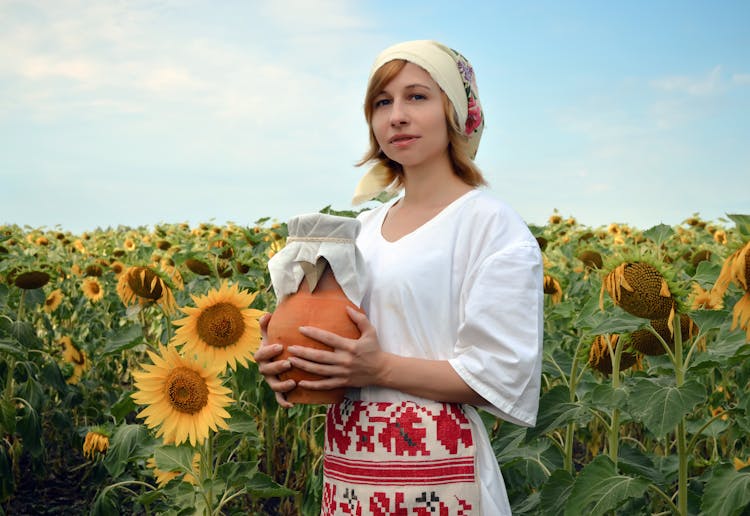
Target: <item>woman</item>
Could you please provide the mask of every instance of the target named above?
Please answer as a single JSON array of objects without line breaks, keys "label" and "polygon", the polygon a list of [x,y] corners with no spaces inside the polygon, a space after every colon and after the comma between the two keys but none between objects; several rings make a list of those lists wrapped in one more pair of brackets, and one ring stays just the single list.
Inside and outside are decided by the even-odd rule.
[{"label": "woman", "polygon": [[[367,316],[351,310],[349,315],[362,332],[359,340],[346,339],[316,328],[300,328],[301,333],[331,346],[332,352],[290,348],[290,360],[273,361],[282,346],[265,341],[254,357],[281,406],[290,407],[283,394],[296,387],[293,380],[282,382],[276,376],[293,366],[327,377],[320,381],[300,382],[300,386],[319,390],[347,386],[349,399],[328,409],[324,470],[323,514],[347,514],[434,513],[499,515],[511,513],[505,488],[487,435],[475,406],[518,425],[534,426],[540,389],[543,303],[542,262],[539,247],[521,218],[507,205],[476,188],[486,182],[473,161],[484,124],[472,67],[462,55],[434,41],[410,41],[385,49],[375,61],[366,93],[365,114],[369,123],[371,147],[362,162],[376,162],[357,187],[355,202],[371,199],[383,190],[403,190],[403,195],[358,216],[362,226],[357,244],[368,265],[369,287],[362,305]],[[267,315],[260,323],[265,330],[269,319]]]}]

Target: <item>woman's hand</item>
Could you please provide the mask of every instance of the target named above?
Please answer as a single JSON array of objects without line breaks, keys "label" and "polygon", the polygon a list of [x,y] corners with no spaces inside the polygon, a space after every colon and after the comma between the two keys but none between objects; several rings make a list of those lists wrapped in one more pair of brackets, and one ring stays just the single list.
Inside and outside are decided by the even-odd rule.
[{"label": "woman's hand", "polygon": [[301,327],[300,332],[304,335],[332,347],[333,351],[318,350],[290,345],[288,351],[292,356],[288,360],[295,367],[327,378],[312,381],[306,380],[298,382],[300,387],[316,390],[325,390],[343,387],[359,387],[378,384],[386,368],[387,354],[381,350],[375,329],[364,314],[347,306],[348,316],[357,326],[361,334],[358,339],[349,339],[321,329],[312,327]]},{"label": "woman's hand", "polygon": [[274,360],[283,351],[283,345],[276,343],[268,343],[267,328],[272,314],[266,313],[259,320],[260,328],[262,339],[259,349],[254,353],[254,358],[258,366],[259,371],[264,377],[269,386],[275,393],[276,399],[280,406],[287,408],[295,406],[287,400],[285,394],[296,387],[296,382],[293,380],[280,381],[278,375],[287,371],[292,367],[288,360]]}]

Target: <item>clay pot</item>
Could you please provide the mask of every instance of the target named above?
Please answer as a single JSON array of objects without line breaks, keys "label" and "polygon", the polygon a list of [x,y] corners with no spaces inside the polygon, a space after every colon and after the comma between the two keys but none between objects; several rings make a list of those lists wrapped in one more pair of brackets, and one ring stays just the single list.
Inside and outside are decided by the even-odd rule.
[{"label": "clay pot", "polygon": [[[310,293],[307,281],[303,279],[297,292],[285,298],[274,311],[267,330],[269,342],[282,344],[284,348],[278,359],[285,359],[289,357],[287,347],[293,345],[331,351],[331,347],[302,335],[297,329],[301,326],[311,326],[323,329],[347,338],[358,339],[361,333],[346,311],[347,306],[362,311],[348,299],[332,274],[330,267],[326,267],[325,271],[320,278],[314,291]],[[346,388],[318,391],[298,387],[286,394],[288,401],[301,404],[322,404],[337,403],[343,401]],[[302,380],[318,380],[324,377],[294,368],[279,376],[283,380],[292,379],[298,382]]]}]

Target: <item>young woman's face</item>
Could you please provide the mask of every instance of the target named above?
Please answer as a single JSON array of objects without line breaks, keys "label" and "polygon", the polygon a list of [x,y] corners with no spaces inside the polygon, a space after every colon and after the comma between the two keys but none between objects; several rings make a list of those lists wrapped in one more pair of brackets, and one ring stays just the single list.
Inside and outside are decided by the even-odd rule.
[{"label": "young woman's face", "polygon": [[392,160],[402,165],[405,169],[433,165],[445,160],[450,161],[448,152],[449,134],[443,106],[442,93],[438,85],[424,69],[412,63],[406,63],[403,69],[374,98],[373,112],[371,122],[373,133],[382,151]]}]

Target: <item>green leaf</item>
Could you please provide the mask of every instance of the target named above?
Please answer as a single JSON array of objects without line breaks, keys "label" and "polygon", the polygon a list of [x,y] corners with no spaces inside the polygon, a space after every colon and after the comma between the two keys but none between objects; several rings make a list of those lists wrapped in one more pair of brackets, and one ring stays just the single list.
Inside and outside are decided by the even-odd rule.
[{"label": "green leaf", "polygon": [[699,263],[693,276],[692,279],[699,284],[702,288],[707,289],[713,286],[720,272],[721,265],[713,263],[707,260],[704,260]]},{"label": "green leaf", "polygon": [[657,485],[661,485],[665,482],[664,475],[654,464],[651,458],[638,448],[622,444],[619,446],[618,461],[618,469],[623,473],[647,478]]},{"label": "green leaf", "polygon": [[124,472],[126,467],[134,452],[141,443],[148,438],[148,432],[145,426],[134,424],[123,424],[116,429],[110,441],[110,447],[103,462],[105,467],[114,478],[118,477]]},{"label": "green leaf", "polygon": [[602,316],[595,326],[590,330],[593,335],[630,333],[647,326],[649,320],[634,316],[617,307],[614,307],[606,312],[602,312]]},{"label": "green leaf", "polygon": [[26,350],[20,347],[19,343],[16,339],[4,338],[0,340],[0,354],[6,354],[11,356],[17,360],[25,360],[27,355]]},{"label": "green leaf", "polygon": [[97,495],[90,509],[90,516],[108,516],[121,513],[116,494],[112,488],[112,486],[105,486]]},{"label": "green leaf", "polygon": [[589,415],[587,409],[579,403],[574,403],[570,402],[570,394],[568,388],[561,385],[554,387],[544,394],[541,398],[538,412],[539,416],[536,426],[527,430],[526,439],[529,441],[552,430],[562,427],[572,422],[577,422],[586,419]]},{"label": "green leaf", "polygon": [[658,246],[660,246],[668,240],[674,235],[674,230],[671,226],[664,224],[659,224],[643,232],[643,236],[651,240]]},{"label": "green leaf", "polygon": [[55,388],[57,392],[63,395],[68,391],[68,387],[57,363],[53,361],[46,363],[42,369],[42,377],[46,384]]},{"label": "green leaf", "polygon": [[242,485],[253,477],[257,472],[257,463],[245,461],[241,462],[235,462],[232,461],[221,464],[217,469],[217,476],[226,480],[228,486]]},{"label": "green leaf", "polygon": [[179,446],[173,446],[163,446],[159,447],[154,450],[154,457],[158,468],[165,471],[179,471],[188,473],[192,472],[192,461],[195,451],[192,447],[187,445]]},{"label": "green leaf", "polygon": [[614,390],[611,383],[604,383],[596,386],[590,393],[590,399],[593,406],[602,409],[609,413],[615,408],[624,408],[627,400],[628,394],[624,388],[620,387]]},{"label": "green leaf", "polygon": [[750,503],[750,472],[737,472],[731,464],[719,464],[713,468],[711,477],[705,486],[701,503],[701,514],[707,515],[738,516]]},{"label": "green leaf", "polygon": [[640,379],[633,384],[629,398],[629,404],[630,412],[637,418],[643,421],[644,425],[655,435],[660,437],[672,432],[683,417],[692,411],[697,404],[707,399],[705,387],[693,380],[689,380],[679,387],[673,384],[649,379]]},{"label": "green leaf", "polygon": [[605,455],[598,456],[582,470],[576,479],[571,491],[564,513],[567,516],[579,516],[583,514],[590,516],[599,516],[617,508],[623,501],[632,498],[642,497],[650,482],[646,479],[618,474],[612,461]]},{"label": "green leaf", "polygon": [[[712,330],[718,330],[729,321],[731,321],[732,316],[729,310],[696,310],[688,313],[688,315],[695,323],[698,327],[700,332],[704,334]],[[687,336],[683,336],[683,340],[687,338]]]},{"label": "green leaf", "polygon": [[750,236],[750,215],[740,214],[726,214],[735,223],[739,232],[745,236]]},{"label": "green leaf", "polygon": [[276,483],[270,476],[260,472],[256,472],[249,480],[245,486],[251,497],[266,498],[276,497],[293,496],[298,492]]},{"label": "green leaf", "polygon": [[140,324],[131,324],[118,328],[107,336],[107,344],[104,348],[103,355],[111,354],[132,348],[142,342],[143,336],[142,328]]},{"label": "green leaf", "polygon": [[42,431],[40,418],[36,410],[31,406],[24,404],[21,410],[22,413],[17,422],[17,429],[18,433],[23,439],[24,450],[28,450],[33,457],[38,457],[43,453],[44,449],[42,441]]},{"label": "green leaf", "polygon": [[228,424],[230,432],[240,433],[252,435],[257,435],[258,431],[256,422],[251,416],[232,406],[228,411],[231,417]]},{"label": "green leaf", "polygon": [[558,469],[552,473],[541,489],[540,503],[541,509],[543,514],[563,514],[575,482],[573,476],[564,469]]},{"label": "green leaf", "polygon": [[116,422],[120,422],[129,414],[137,409],[136,403],[132,400],[131,395],[134,391],[123,391],[118,401],[113,404],[110,410],[111,415],[115,418]]}]

